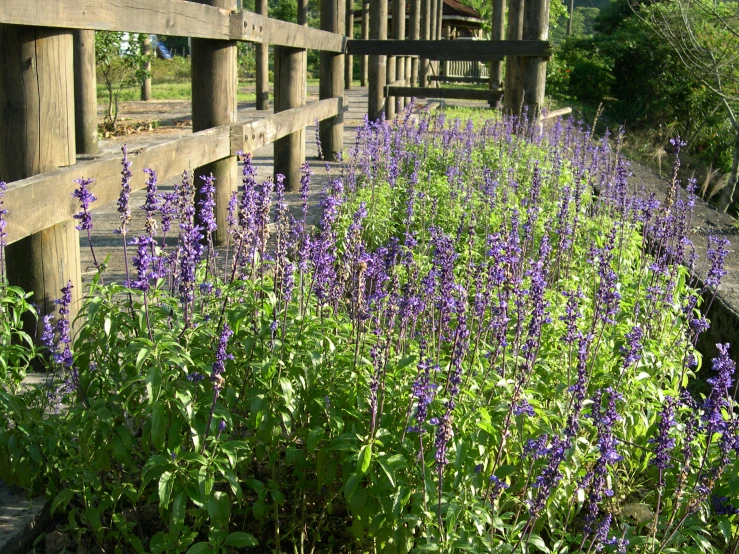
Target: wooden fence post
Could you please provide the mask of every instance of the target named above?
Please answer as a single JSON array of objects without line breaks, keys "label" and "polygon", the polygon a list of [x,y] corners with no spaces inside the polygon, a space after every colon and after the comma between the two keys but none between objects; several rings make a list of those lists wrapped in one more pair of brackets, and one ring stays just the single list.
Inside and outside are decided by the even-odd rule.
[{"label": "wooden fence post", "polygon": [[[336,97],[342,97],[344,90],[344,77],[342,73],[344,69],[344,55],[331,52],[321,51],[320,56],[320,72],[319,95],[320,100]],[[336,153],[343,151],[343,112],[336,116],[319,122],[319,135],[323,154],[326,159],[336,159]],[[341,33],[345,18],[344,9],[350,4],[345,0],[322,0],[320,12],[320,26],[322,30],[335,33]]]},{"label": "wooden fence post", "polygon": [[[393,83],[396,79],[396,68],[397,56],[387,56],[386,62],[387,82],[388,84]],[[390,24],[389,35],[394,38],[396,37],[398,0],[389,0],[389,4],[391,8],[392,23]],[[395,117],[397,99],[394,97],[385,97],[385,110],[386,118],[390,120]]]},{"label": "wooden fence post", "polygon": [[[256,76],[256,110],[269,110],[269,85],[268,62],[268,44],[256,43],[255,48]],[[256,0],[255,9],[256,13],[264,16],[268,16],[268,4],[267,0]]]},{"label": "wooden fence post", "polygon": [[[547,58],[537,57],[526,57],[521,60],[521,74],[524,104],[528,106],[528,116],[531,120],[538,119],[544,104]],[[549,0],[527,0],[525,7],[525,14],[523,34],[523,38],[529,40],[548,40]]]},{"label": "wooden fence post", "polygon": [[[369,0],[361,0],[362,4],[361,33],[361,38],[365,40],[369,39],[369,12],[370,4]],[[362,87],[367,86],[368,82],[368,56],[364,55],[361,58],[361,74],[360,83]]]},{"label": "wooden fence post", "polygon": [[[509,115],[518,114],[521,106],[522,98],[522,85],[520,71],[521,57],[517,56],[506,56],[506,71],[504,89],[504,112]],[[522,40],[523,34],[524,0],[510,0],[508,7],[508,15],[506,33],[506,40]]]},{"label": "wooden fence post", "polygon": [[[237,42],[229,41],[193,38],[191,51],[192,67],[192,109],[193,131],[196,132],[222,125],[230,125],[236,121],[236,93],[238,80],[237,69]],[[237,186],[237,161],[235,156],[231,156],[199,168],[195,172],[196,191],[200,189],[202,182],[200,177],[212,174],[215,178],[216,223],[217,227],[214,237],[215,244],[224,244],[228,237],[227,208],[231,193]],[[201,3],[224,9],[235,9],[235,0],[197,0]]]},{"label": "wooden fence post", "polygon": [[[506,5],[506,0],[493,0],[492,5],[492,19],[491,40],[503,40],[504,36]],[[502,60],[490,61],[489,89],[494,90],[499,90],[503,85],[503,64]]]},{"label": "wooden fence post", "polygon": [[147,57],[144,63],[144,70],[147,71],[148,75],[143,81],[141,89],[141,101],[150,101],[152,98],[152,93],[151,89],[152,83],[150,72],[151,72],[151,37],[147,34],[143,40],[142,45],[142,54]]},{"label": "wooden fence post", "polygon": [[75,119],[76,148],[77,154],[93,155],[98,152],[97,97],[95,51],[95,30],[74,30],[73,34],[74,48],[74,89]]},{"label": "wooden fence post", "polygon": [[[405,37],[406,0],[394,0],[393,9],[394,12],[392,34],[393,38],[397,40],[403,40]],[[406,80],[405,67],[405,57],[397,57],[395,64],[395,80]],[[392,107],[398,107],[402,109],[405,105],[405,101],[404,97],[396,98],[397,105]]]},{"label": "wooden fence post", "polygon": [[[0,25],[0,150],[0,180],[11,182],[75,163],[74,90],[73,67],[73,36],[71,30],[7,25]],[[54,300],[61,296],[60,290],[70,280],[73,286],[70,318],[74,318],[78,310],[81,293],[80,240],[72,218],[8,245],[6,252],[7,275],[10,283],[34,294],[31,301],[37,304],[41,316],[56,311]],[[73,182],[68,182],[64,192],[69,194],[67,202],[72,203]],[[34,336],[33,322],[28,320],[25,328]]]},{"label": "wooden fence post", "polygon": [[[409,36],[410,40],[418,40],[420,37],[421,0],[411,0],[410,15],[410,29]],[[420,86],[418,82],[419,72],[419,57],[413,56],[409,57],[410,63],[409,86]]]},{"label": "wooden fence post", "polygon": [[[430,39],[431,5],[433,0],[420,0],[420,29],[421,39],[426,40]],[[419,87],[428,87],[430,70],[429,59],[421,57],[419,60]]]},{"label": "wooden fence post", "polygon": [[[369,64],[368,116],[370,121],[379,121],[385,112],[385,103],[384,90],[386,82],[386,55],[371,55],[368,60]],[[371,39],[380,40],[387,40],[388,5],[386,0],[371,0],[370,33]]]},{"label": "wooden fence post", "polygon": [[[353,14],[354,8],[354,0],[346,0],[345,7],[345,34],[349,39],[353,38],[354,34]],[[353,56],[346,54],[344,57],[345,70],[344,79],[344,88],[347,90],[351,89],[353,77]]]},{"label": "wooden fence post", "polygon": [[[437,9],[436,26],[437,24],[436,35],[436,40],[443,40],[443,10],[444,0],[437,0],[436,9]],[[435,72],[437,76],[441,75],[441,63],[443,62],[437,60],[435,67]],[[440,88],[441,84],[441,81],[436,81],[435,84],[436,88]]]},{"label": "wooden fence post", "polygon": [[[302,90],[305,86],[303,79],[303,66],[304,50],[281,46],[274,46],[274,101],[275,113],[301,106]],[[300,167],[304,160],[302,153],[304,145],[304,130],[300,130],[274,142],[274,173],[284,175],[286,190],[293,191],[299,189]]]},{"label": "wooden fence post", "polygon": [[[429,0],[429,8],[430,12],[429,21],[429,40],[438,40],[438,37],[436,36],[437,24],[436,20],[438,11],[437,6],[438,0]],[[428,64],[429,64],[428,76],[437,74],[436,69],[437,60],[429,60]],[[429,81],[426,86],[432,87],[436,87],[437,83],[434,81]]]}]

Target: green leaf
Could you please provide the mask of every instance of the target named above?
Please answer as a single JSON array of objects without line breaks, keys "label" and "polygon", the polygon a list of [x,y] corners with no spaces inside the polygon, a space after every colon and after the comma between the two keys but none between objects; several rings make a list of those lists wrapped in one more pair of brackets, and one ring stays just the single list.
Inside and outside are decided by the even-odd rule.
[{"label": "green leaf", "polygon": [[344,488],[344,494],[347,501],[351,499],[356,490],[356,489],[362,478],[362,476],[357,474],[352,474],[347,481]]},{"label": "green leaf", "polygon": [[160,451],[164,451],[164,444],[166,433],[166,419],[164,411],[164,405],[161,403],[157,403],[152,410],[151,439],[154,446]]},{"label": "green leaf", "polygon": [[395,480],[394,469],[381,459],[377,461],[379,461],[380,465],[388,479],[390,483],[391,487],[395,488]]},{"label": "green leaf", "polygon": [[727,544],[729,544],[733,536],[732,532],[731,523],[727,516],[720,516],[718,519],[718,525],[722,533]]},{"label": "green leaf", "polygon": [[185,491],[182,491],[177,494],[172,505],[171,518],[171,524],[174,529],[181,529],[184,524],[185,515],[187,499],[187,495]]},{"label": "green leaf", "polygon": [[106,336],[110,336],[111,329],[112,323],[110,317],[106,317],[104,321],[104,331],[106,335]]},{"label": "green leaf", "polygon": [[371,445],[368,444],[363,446],[360,451],[357,460],[357,464],[356,469],[357,473],[362,475],[366,473],[370,466],[372,457]]},{"label": "green leaf", "polygon": [[529,537],[529,542],[539,550],[548,554],[550,551],[540,536],[531,534]]},{"label": "green leaf", "polygon": [[211,553],[212,549],[208,543],[201,543],[203,542],[195,544],[189,548],[186,554],[202,554]]},{"label": "green leaf", "polygon": [[219,529],[227,529],[230,518],[230,502],[227,494],[216,490],[209,499],[207,505],[207,511],[212,525]]},{"label": "green leaf", "polygon": [[57,508],[61,505],[64,509],[74,496],[74,492],[70,489],[64,489],[58,493],[52,503],[50,512],[53,516]]},{"label": "green leaf", "polygon": [[229,534],[225,542],[225,545],[239,548],[240,547],[248,547],[257,546],[258,542],[255,537],[247,533],[243,532],[235,532]]},{"label": "green leaf", "polygon": [[162,379],[162,375],[161,368],[157,365],[151,367],[147,374],[146,383],[147,394],[149,402],[150,403],[154,402],[158,396],[161,389]]},{"label": "green leaf", "polygon": [[172,494],[174,474],[166,470],[161,476],[159,480],[158,488],[160,507],[166,509],[169,503],[169,499]]}]

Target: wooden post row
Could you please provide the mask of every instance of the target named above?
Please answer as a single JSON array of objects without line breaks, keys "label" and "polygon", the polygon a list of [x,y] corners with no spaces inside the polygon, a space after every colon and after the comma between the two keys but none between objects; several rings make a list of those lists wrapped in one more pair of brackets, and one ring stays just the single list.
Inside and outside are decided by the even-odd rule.
[{"label": "wooden post row", "polygon": [[[369,67],[368,116],[370,121],[379,121],[385,112],[385,102],[384,91],[386,80],[386,55],[370,55],[368,62]],[[370,38],[376,40],[387,40],[388,7],[387,0],[371,0],[370,5],[371,10],[370,19]]]},{"label": "wooden post row", "polygon": [[[349,39],[353,38],[354,34],[353,14],[354,10],[354,0],[346,0],[345,5],[345,34]],[[344,78],[344,88],[347,90],[351,89],[353,77],[353,57],[348,54],[344,56],[345,71]]]},{"label": "wooden post row", "polygon": [[[75,130],[73,62],[73,36],[71,30],[7,25],[0,26],[0,106],[0,180],[11,182],[75,163]],[[75,317],[81,296],[80,242],[74,219],[70,219],[8,245],[6,252],[7,275],[10,283],[34,294],[31,300],[36,304],[41,316],[56,312],[54,300],[61,296],[60,289],[70,281],[73,287],[70,317]],[[27,320],[26,329],[34,337],[33,320]],[[76,186],[70,181],[68,191],[70,196]]]},{"label": "wooden post row", "polygon": [[[331,52],[322,52],[320,54],[320,72],[319,95],[320,100],[336,97],[341,97],[344,92],[344,55]],[[336,116],[319,122],[319,136],[324,157],[328,159],[336,159],[336,153],[343,150],[343,112]],[[340,34],[345,22],[345,10],[347,6],[347,0],[321,0],[320,25],[322,30]]]},{"label": "wooden post row", "polygon": [[[269,99],[268,50],[268,44],[256,43],[255,48],[256,76],[256,110],[269,110]],[[255,13],[265,16],[268,16],[268,4],[267,0],[256,0],[255,7]]]},{"label": "wooden post row", "polygon": [[[237,42],[231,41],[192,38],[191,56],[192,64],[192,109],[193,133],[222,125],[230,125],[236,121],[237,60]],[[238,180],[236,156],[230,156],[198,168],[195,172],[195,182],[196,190],[200,189],[202,181],[201,177],[212,174],[215,178],[216,223],[217,227],[214,238],[215,244],[224,244],[228,238],[227,208],[231,193],[236,188]],[[224,9],[231,10],[235,8],[235,0],[196,0],[200,3]]]},{"label": "wooden post row", "polygon": [[74,91],[76,148],[77,154],[94,155],[98,152],[97,98],[95,51],[95,30],[74,30],[73,34],[74,54]]}]

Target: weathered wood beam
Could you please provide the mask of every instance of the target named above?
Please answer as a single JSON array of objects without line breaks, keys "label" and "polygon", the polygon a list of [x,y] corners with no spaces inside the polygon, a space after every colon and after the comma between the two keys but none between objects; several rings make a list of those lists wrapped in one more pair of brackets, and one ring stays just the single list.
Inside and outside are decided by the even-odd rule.
[{"label": "weathered wood beam", "polygon": [[441,60],[485,60],[502,56],[527,56],[546,57],[551,55],[552,51],[550,43],[544,40],[512,40],[490,41],[463,41],[407,40],[364,40],[355,39],[347,41],[347,53],[354,55],[376,55],[380,56],[395,55],[418,55],[428,59]]},{"label": "weathered wood beam", "polygon": [[231,39],[303,49],[310,49],[340,53],[345,53],[347,40],[344,35],[311,28],[301,25],[272,19],[252,12],[239,12],[231,15]]},{"label": "weathered wood beam", "polygon": [[31,25],[55,28],[90,29],[105,31],[118,31],[221,40],[235,40],[344,53],[346,40],[344,36],[273,19],[251,12],[235,12],[191,1],[177,0],[116,0],[112,2],[104,2],[100,0],[57,0],[42,3],[25,0],[1,0],[0,5],[0,22],[18,25]]},{"label": "weathered wood beam", "polygon": [[95,50],[95,36],[94,31],[86,30],[73,30],[74,50],[75,127],[77,154],[90,155],[97,154],[98,150],[97,92],[96,79]]},{"label": "weathered wood beam", "polygon": [[[71,195],[76,186],[73,180],[81,177],[95,179],[90,189],[97,198],[100,205],[115,201],[120,193],[120,157],[113,156],[52,170],[24,179],[9,183],[5,198],[8,242],[12,243],[71,219],[79,210],[78,202]],[[144,168],[149,167],[155,170],[161,182],[179,175],[186,169],[191,169],[231,155],[230,142],[230,126],[224,126],[211,129],[149,147],[129,150],[129,158],[133,163],[132,172],[139,176]],[[145,179],[131,179],[131,189],[136,190],[145,187]]]},{"label": "weathered wood beam", "polygon": [[231,154],[241,151],[251,152],[315,123],[316,120],[321,121],[335,116],[343,112],[346,104],[342,98],[333,98],[314,102],[304,106],[280,112],[267,118],[240,122],[231,127]]},{"label": "weathered wood beam", "polygon": [[[191,43],[192,119],[194,133],[211,128],[232,124],[236,121],[237,105],[237,42],[197,38],[193,38]],[[213,240],[216,245],[225,244],[229,238],[228,227],[228,204],[232,191],[236,190],[238,180],[236,156],[217,160],[197,168],[195,175],[195,187],[198,192],[202,184],[201,177],[212,175],[215,179],[215,214],[217,227],[213,235]],[[236,5],[235,0],[195,0],[195,1],[224,9],[235,9]]]},{"label": "weathered wood beam", "polygon": [[419,98],[435,98],[465,100],[482,100],[487,101],[500,98],[502,91],[492,91],[488,89],[464,89],[442,88],[407,87],[401,86],[389,86],[384,88],[387,96],[405,96]]},{"label": "weathered wood beam", "polygon": [[[269,110],[269,85],[268,62],[268,44],[257,43],[255,47],[256,83],[256,110]],[[263,16],[268,16],[268,0],[256,0],[255,7],[256,12]]]},{"label": "weathered wood beam", "polygon": [[480,84],[489,83],[489,77],[467,76],[446,76],[442,75],[438,76],[430,76],[429,80],[433,81],[444,82],[467,83]]},{"label": "weathered wood beam", "polygon": [[107,2],[99,0],[55,0],[47,2],[40,2],[25,0],[1,0],[0,5],[0,22],[13,24],[76,29],[90,29],[110,31],[124,31],[140,33],[220,39],[229,39],[231,30],[230,16],[228,11],[197,3],[181,0],[118,0]]},{"label": "weathered wood beam", "polygon": [[[0,180],[13,181],[75,163],[75,133],[73,55],[73,36],[71,30],[9,25],[0,25],[0,145]],[[81,296],[80,240],[71,211],[66,216],[23,236],[23,240],[9,244],[5,252],[8,283],[33,293],[32,301],[38,306],[39,315],[51,314],[57,309],[53,300],[61,296],[60,290],[70,282],[74,288],[71,293],[70,321],[76,314]],[[25,226],[33,219],[34,200],[11,204],[6,196],[4,208],[15,212],[6,214],[8,226],[5,230],[12,238],[14,220]],[[64,199],[57,189],[54,196],[77,207],[71,193],[76,185],[71,182]],[[34,337],[35,321],[29,317],[24,320],[24,330]]]},{"label": "weathered wood beam", "polygon": [[[274,48],[274,108],[276,113],[299,107],[303,104],[305,82],[303,65],[306,51],[296,48],[279,46]],[[274,151],[274,176],[283,175],[285,180],[285,190],[290,191],[298,190],[300,175],[300,167],[304,161],[305,134],[303,128],[299,128],[292,133],[276,141]]]},{"label": "weathered wood beam", "polygon": [[[320,100],[343,97],[344,92],[344,55],[331,52],[320,52],[320,69],[319,96]],[[337,154],[342,152],[344,144],[344,131],[343,114],[339,113],[334,117],[326,119],[319,123],[319,134],[322,152],[325,159],[330,160],[337,160]],[[345,24],[345,18],[346,0],[321,0],[320,23],[322,29],[334,33],[340,33]]]},{"label": "weathered wood beam", "polygon": [[[369,121],[379,121],[385,114],[386,101],[384,91],[387,80],[387,56],[378,52],[365,52],[369,54],[368,113]],[[361,41],[363,43],[380,44],[387,42],[388,22],[388,0],[370,0],[370,34],[371,40]]]}]

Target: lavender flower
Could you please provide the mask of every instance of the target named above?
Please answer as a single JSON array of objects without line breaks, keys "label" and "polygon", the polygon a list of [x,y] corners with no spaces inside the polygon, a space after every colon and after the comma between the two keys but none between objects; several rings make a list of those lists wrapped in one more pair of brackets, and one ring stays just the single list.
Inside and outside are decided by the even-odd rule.
[{"label": "lavender flower", "polygon": [[669,396],[665,398],[662,410],[660,412],[660,421],[657,428],[657,436],[648,441],[654,444],[654,458],[650,460],[650,464],[655,465],[660,471],[660,481],[659,486],[663,488],[664,482],[662,476],[665,469],[671,468],[670,459],[670,454],[675,447],[677,441],[670,434],[676,424],[674,408],[674,399]]},{"label": "lavender flower", "polygon": [[224,323],[220,337],[214,363],[212,367],[211,378],[215,391],[221,391],[225,383],[223,376],[225,369],[225,362],[229,359],[233,359],[233,355],[228,352],[227,348],[229,338],[233,335],[233,331],[230,328],[227,323]]},{"label": "lavender flower", "polygon": [[149,168],[144,169],[144,171],[148,176],[146,182],[146,195],[144,205],[140,208],[146,212],[145,228],[149,237],[155,237],[157,226],[155,216],[159,208],[157,192],[157,181],[156,172]]},{"label": "lavender flower", "polygon": [[79,220],[80,224],[76,226],[76,230],[91,230],[93,226],[92,220],[92,216],[90,212],[90,205],[98,199],[89,191],[89,185],[95,181],[91,179],[80,178],[73,181],[79,185],[72,194],[73,197],[77,198],[80,202],[81,211],[73,216],[73,218]]},{"label": "lavender flower", "polygon": [[201,199],[198,204],[199,206],[199,219],[205,230],[210,234],[217,229],[215,214],[215,177],[211,174],[208,176],[202,176],[200,177],[203,182],[200,191]]},{"label": "lavender flower", "polygon": [[128,159],[128,150],[127,145],[123,144],[122,150],[123,158],[121,164],[123,168],[121,172],[122,178],[121,187],[121,191],[117,202],[120,221],[120,226],[116,233],[126,234],[128,224],[131,222],[131,212],[129,203],[131,190],[130,183],[132,176],[130,169],[132,163]]}]

